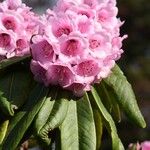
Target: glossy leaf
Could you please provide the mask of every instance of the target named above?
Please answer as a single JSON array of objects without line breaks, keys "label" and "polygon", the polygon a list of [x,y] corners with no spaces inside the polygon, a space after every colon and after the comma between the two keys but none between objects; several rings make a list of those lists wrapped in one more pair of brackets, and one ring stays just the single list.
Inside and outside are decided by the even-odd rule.
[{"label": "glossy leaf", "polygon": [[93,108],[94,119],[95,121],[96,134],[96,138],[97,144],[96,149],[99,150],[101,145],[102,138],[103,128],[103,124],[100,112],[99,113],[98,109],[95,109]]},{"label": "glossy leaf", "polygon": [[[44,103],[46,99],[48,93],[48,89],[44,87],[41,85],[37,85],[29,97],[28,106],[28,107],[30,107],[23,110],[25,113],[21,116],[19,121],[17,121],[16,125],[12,128],[8,136],[7,137],[6,141],[5,141],[3,146],[3,150],[15,150],[23,137],[25,133],[31,124],[34,118]],[[30,102],[30,106],[29,104]]]},{"label": "glossy leaf", "polygon": [[3,122],[0,124],[0,143],[1,145],[5,137],[7,130],[9,122],[9,120],[7,120]]},{"label": "glossy leaf", "polygon": [[115,150],[124,150],[124,148],[118,136],[115,124],[111,116],[107,110],[104,106],[97,92],[94,88],[92,88],[92,92],[91,90],[93,97],[93,99],[90,99],[94,101],[99,109],[100,112],[106,124],[106,126],[108,130],[108,131],[111,135],[112,139],[112,149]]},{"label": "glossy leaf", "polygon": [[141,127],[146,127],[146,124],[144,119],[139,109],[134,93],[131,86],[127,80],[123,73],[117,65],[113,68],[112,73],[109,77],[104,80],[114,91],[118,98],[116,99],[121,108],[124,110],[130,120],[134,123],[135,123]]},{"label": "glossy leaf", "polygon": [[116,101],[117,98],[114,92],[115,91],[113,91],[107,86],[105,82],[101,81],[100,84],[95,85],[95,88],[99,95],[103,103],[109,112],[117,122],[120,122],[121,120],[121,115],[119,106],[117,102]]},{"label": "glossy leaf", "polygon": [[93,114],[90,102],[89,101],[87,93],[86,95],[79,100],[77,101],[72,100],[69,102],[69,106],[67,115],[65,119],[60,128],[61,134],[61,149],[64,150],[95,150],[96,148],[96,134],[94,120]]},{"label": "glossy leaf", "polygon": [[60,125],[63,121],[66,116],[68,108],[69,101],[68,100],[68,92],[61,89],[56,88],[52,88],[48,97],[43,105],[40,110],[35,119],[35,124],[34,122],[35,130],[36,134],[41,141],[47,145],[49,145],[51,141],[50,137],[48,135],[56,128],[60,126]]},{"label": "glossy leaf", "polygon": [[0,61],[0,70],[5,68],[11,65],[22,61],[30,57],[30,55],[26,55],[28,56],[19,57],[15,57],[8,59],[7,59]]}]

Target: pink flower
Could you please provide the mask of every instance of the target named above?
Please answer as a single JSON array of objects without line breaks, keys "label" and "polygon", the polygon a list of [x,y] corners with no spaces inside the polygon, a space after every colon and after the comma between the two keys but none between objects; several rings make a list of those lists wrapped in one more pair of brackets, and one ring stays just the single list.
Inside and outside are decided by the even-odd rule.
[{"label": "pink flower", "polygon": [[43,68],[40,64],[41,63],[39,63],[36,61],[32,60],[31,63],[31,70],[34,75],[34,79],[39,82],[43,83],[47,86],[48,86],[48,82],[46,76],[46,74],[47,70]]},{"label": "pink flower", "polygon": [[21,33],[24,28],[23,29],[24,25],[22,25],[22,23],[24,20],[22,16],[18,15],[15,11],[11,10],[8,11],[4,13],[0,13],[0,21],[2,25],[5,29],[14,31],[15,33],[19,32]]},{"label": "pink flower", "polygon": [[85,87],[86,89],[86,84],[80,83],[76,82],[78,83],[74,82],[71,84],[71,85],[66,88],[66,89],[70,90],[74,92],[75,96],[79,96],[79,97],[83,95],[84,93]]},{"label": "pink flower", "polygon": [[9,9],[16,9],[20,6],[22,5],[22,1],[20,0],[6,0],[7,5]]},{"label": "pink flower", "polygon": [[[41,63],[41,66],[42,64],[44,68],[48,68],[51,63],[55,61],[56,57],[55,53],[54,55],[54,51],[55,51],[57,46],[56,46],[54,42],[49,39],[40,37],[37,38],[39,39],[35,39],[33,40],[34,44],[32,44],[31,48],[33,59]],[[35,41],[37,42],[34,42]]]},{"label": "pink flower", "polygon": [[9,47],[11,44],[11,38],[9,34],[5,33],[1,33],[0,36],[0,47],[5,48]]},{"label": "pink flower", "polygon": [[17,41],[16,39],[16,46],[15,51],[14,51],[16,56],[22,56],[26,54],[30,54],[29,50],[30,48],[29,44],[30,46],[30,44],[27,38],[25,37],[19,37],[21,38],[18,37]]},{"label": "pink flower", "polygon": [[136,149],[137,150],[150,150],[150,141],[145,141],[140,144],[138,143],[133,144],[132,142],[129,146],[129,150],[131,149],[132,150],[134,146]]},{"label": "pink flower", "polygon": [[74,5],[76,6],[69,7],[67,11],[65,12],[68,14],[70,14],[66,12],[71,12],[75,14],[76,15],[81,15],[85,16],[89,18],[94,18],[95,16],[95,11],[91,9],[88,5],[82,5],[78,6]]},{"label": "pink flower", "polygon": [[1,3],[0,4],[0,12],[3,12],[7,10],[8,8],[8,6],[6,2],[5,1]]},{"label": "pink flower", "polygon": [[59,59],[64,62],[69,62],[74,64],[81,60],[83,58],[87,56],[85,55],[89,52],[87,50],[88,44],[81,35],[77,33],[74,33],[68,36],[63,36],[60,40],[60,48]]},{"label": "pink flower", "polygon": [[3,25],[6,29],[15,31],[17,27],[17,24],[14,18],[15,17],[7,17],[3,19],[2,20]]},{"label": "pink flower", "polygon": [[122,48],[121,50],[122,45],[122,41],[127,38],[127,35],[126,35],[122,37],[114,37],[112,40],[112,45],[113,55],[110,56],[112,56],[114,60],[118,60],[121,56],[121,55],[123,52]]},{"label": "pink flower", "polygon": [[0,55],[3,56],[10,57],[8,56],[10,52],[11,53],[15,47],[15,45],[16,35],[11,31],[4,30],[0,30]]},{"label": "pink flower", "polygon": [[101,7],[102,6],[98,6],[97,9],[97,21],[101,23],[104,28],[108,29],[112,29],[117,25],[118,21],[118,19],[116,17],[118,11],[117,7],[112,7],[111,5],[108,5]]},{"label": "pink flower", "polygon": [[56,7],[54,7],[54,11],[57,12],[64,12],[68,9],[74,5],[75,5],[74,2],[76,1],[72,1],[70,0],[70,2],[63,0],[59,0],[56,5]]},{"label": "pink flower", "polygon": [[[40,21],[38,21],[39,28],[37,33],[32,39],[31,50],[33,59],[31,65],[31,69],[35,77],[38,81],[41,75],[41,79],[46,86],[51,85],[58,85],[73,92],[77,96],[82,96],[85,91],[89,91],[94,83],[100,82],[102,79],[107,77],[111,73],[111,69],[115,66],[115,61],[119,59],[123,51],[121,48],[122,46],[122,42],[127,36],[120,37],[120,27],[123,23],[116,17],[118,10],[116,6],[116,0],[79,0],[75,1],[71,0],[59,0],[53,10],[48,9],[46,14],[42,16]],[[39,70],[44,70],[40,76],[39,74]]]},{"label": "pink flower", "polygon": [[86,34],[94,33],[94,28],[93,21],[89,19],[86,15],[78,15],[77,19],[76,20],[77,30],[81,32],[79,33]]},{"label": "pink flower", "polygon": [[93,76],[97,75],[100,70],[100,69],[97,62],[93,60],[88,60],[84,61],[79,64],[75,67],[75,70],[77,74],[78,75],[86,77]]},{"label": "pink flower", "polygon": [[111,71],[110,71],[115,65],[115,61],[112,59],[108,59],[106,58],[103,62],[102,64],[101,62],[101,69],[98,75],[97,76],[98,81],[99,80],[103,78],[105,78],[109,76],[110,73],[111,75]]},{"label": "pink flower", "polygon": [[95,57],[102,58],[106,58],[110,52],[112,48],[112,46],[110,42],[111,42],[109,35],[106,34],[108,33],[102,32],[98,32],[100,33],[93,34],[89,36],[89,45],[90,53]]},{"label": "pink flower", "polygon": [[[128,146],[129,150],[132,150],[133,148],[136,150],[140,150],[141,148],[140,144],[138,143],[134,144],[132,143]],[[136,148],[137,149],[135,149],[135,148]]]},{"label": "pink flower", "polygon": [[7,0],[2,3],[0,3],[0,32],[1,36],[0,51],[0,55],[6,56],[6,58],[8,58],[16,56],[22,56],[30,53],[30,42],[32,35],[36,34],[37,32],[38,26],[37,22],[38,18],[33,12],[31,12],[29,7],[28,7],[19,0]]},{"label": "pink flower", "polygon": [[49,84],[56,85],[58,84],[62,86],[62,87],[66,87],[72,84],[74,80],[74,74],[71,68],[71,67],[59,64],[53,64],[49,66],[47,74],[46,74],[48,81]]},{"label": "pink flower", "polygon": [[150,141],[146,141],[144,142],[141,143],[142,150],[150,150]]},{"label": "pink flower", "polygon": [[59,15],[56,19],[56,17],[51,19],[51,21],[50,21],[52,25],[52,29],[53,33],[56,37],[61,37],[63,34],[68,35],[73,31],[73,25],[70,19],[66,16],[61,14],[62,15]]},{"label": "pink flower", "polygon": [[98,0],[84,0],[84,4],[86,4],[91,7],[95,7],[98,3]]}]

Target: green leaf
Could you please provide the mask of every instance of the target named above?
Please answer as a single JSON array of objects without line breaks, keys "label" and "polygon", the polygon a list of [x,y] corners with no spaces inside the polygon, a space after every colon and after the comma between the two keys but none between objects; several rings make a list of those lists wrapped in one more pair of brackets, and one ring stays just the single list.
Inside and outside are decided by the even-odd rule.
[{"label": "green leaf", "polygon": [[134,93],[131,86],[127,80],[123,73],[117,65],[113,68],[112,73],[109,77],[104,80],[114,91],[118,98],[116,99],[121,108],[123,109],[130,120],[134,123],[135,123],[141,127],[145,128],[146,126],[145,120],[144,119],[139,109]]},{"label": "green leaf", "polygon": [[27,56],[19,57],[15,57],[8,59],[7,59],[0,61],[0,70],[5,68],[11,65],[22,61],[30,57],[30,55],[25,55]]},{"label": "green leaf", "polygon": [[34,118],[39,111],[42,106],[44,103],[47,97],[48,92],[49,90],[41,85],[37,85],[32,92],[29,97],[29,103],[26,105],[30,108],[27,108],[25,107],[22,112],[24,111],[25,113],[22,114],[22,115],[13,128],[11,128],[11,130],[5,141],[3,145],[3,150],[15,150],[23,137],[25,133],[31,124]]},{"label": "green leaf", "polygon": [[12,116],[14,115],[14,110],[22,106],[27,99],[27,98],[32,87],[31,85],[32,81],[32,79],[31,75],[29,71],[23,68],[21,69],[14,69],[10,71],[7,71],[1,72],[0,77],[0,109],[5,115]]},{"label": "green leaf", "polygon": [[120,122],[121,120],[121,115],[119,106],[117,102],[116,101],[117,98],[114,92],[111,90],[110,89],[106,84],[105,82],[101,81],[101,83],[94,86],[100,97],[103,103],[109,112],[110,114],[111,112],[111,114],[117,122]]},{"label": "green leaf", "polygon": [[101,115],[98,109],[93,108],[94,119],[95,121],[96,135],[97,144],[96,149],[99,150],[101,145],[102,138],[103,128],[103,124],[102,120]]},{"label": "green leaf", "polygon": [[80,100],[76,101],[72,100],[69,102],[69,106],[67,115],[65,119],[60,128],[61,134],[61,149],[64,150],[95,150],[96,148],[96,136],[94,120],[93,114],[90,102],[89,101],[88,96],[86,93]]},{"label": "green leaf", "polygon": [[93,96],[93,99],[90,100],[94,100],[97,106],[98,107],[101,114],[106,124],[106,126],[108,130],[111,135],[112,139],[112,149],[115,150],[124,150],[124,148],[117,134],[117,132],[115,124],[111,116],[107,110],[104,106],[103,103],[102,103],[100,98],[97,92],[93,87],[91,92]]},{"label": "green leaf", "polygon": [[4,121],[4,122],[0,124],[0,143],[1,145],[5,137],[7,130],[9,122],[9,120],[8,120]]},{"label": "green leaf", "polygon": [[8,101],[7,100],[6,98],[2,97],[2,95],[0,92],[0,109],[2,112],[3,113],[7,115],[13,116],[14,114],[14,110],[17,108],[13,105],[10,105],[12,104]]},{"label": "green leaf", "polygon": [[69,99],[68,95],[69,95],[68,91],[65,91],[61,89],[58,89],[52,88],[48,98],[46,100],[44,104],[41,108],[35,119],[35,121],[34,126],[36,134],[41,141],[47,145],[50,145],[51,140],[49,137],[51,131],[56,128],[60,126],[60,125],[63,121],[66,116],[68,108],[69,103],[68,99]]}]

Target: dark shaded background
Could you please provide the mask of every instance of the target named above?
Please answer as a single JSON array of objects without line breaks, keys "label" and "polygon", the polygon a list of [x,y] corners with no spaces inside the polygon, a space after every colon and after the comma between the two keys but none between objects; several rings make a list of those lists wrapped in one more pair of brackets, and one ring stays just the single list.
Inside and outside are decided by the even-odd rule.
[{"label": "dark shaded background", "polygon": [[[118,16],[121,20],[125,20],[125,24],[121,27],[121,34],[128,34],[129,38],[125,40],[123,48],[125,52],[122,56],[121,60],[118,62],[128,78],[132,85],[134,89],[141,110],[144,115],[147,122],[147,129],[141,129],[132,124],[128,121],[124,115],[121,123],[117,125],[118,127],[118,132],[122,140],[126,147],[130,143],[139,141],[150,140],[150,0],[118,0],[119,13]],[[55,4],[55,0],[25,0],[29,6],[34,6],[34,10],[41,13],[47,8]],[[103,139],[103,145],[102,150],[106,149],[107,150],[111,150],[111,142],[108,138],[106,133]]]}]

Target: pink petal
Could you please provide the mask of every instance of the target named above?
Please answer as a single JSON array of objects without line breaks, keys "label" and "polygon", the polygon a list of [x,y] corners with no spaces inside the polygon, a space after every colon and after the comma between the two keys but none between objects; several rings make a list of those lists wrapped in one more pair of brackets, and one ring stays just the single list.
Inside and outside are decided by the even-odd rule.
[{"label": "pink petal", "polygon": [[15,9],[20,6],[21,6],[22,2],[21,0],[6,0],[7,6],[8,4],[9,9]]},{"label": "pink petal", "polygon": [[47,70],[45,70],[37,61],[33,61],[32,59],[30,67],[32,72],[34,75],[34,79],[39,82],[43,83],[43,81],[45,85],[48,86],[48,84],[46,83],[48,83],[46,78],[46,74]]},{"label": "pink petal", "polygon": [[72,84],[72,83],[74,79],[74,75],[72,71],[69,67],[58,64],[53,64],[49,66],[47,74],[47,78],[49,82],[49,84],[55,85],[59,85],[58,84],[62,86],[63,87],[67,86],[71,84]]},{"label": "pink petal", "polygon": [[54,61],[55,57],[53,45],[50,43],[45,39],[43,39],[43,40],[33,44],[31,46],[32,55],[34,60],[38,61],[42,64],[47,68],[48,68],[49,64],[50,64]]},{"label": "pink petal", "polygon": [[64,34],[69,35],[73,30],[73,28],[70,19],[69,21],[69,17],[68,19],[65,15],[61,15],[56,18],[53,18],[51,21],[52,26],[52,30],[55,36],[58,37],[62,36]]},{"label": "pink petal", "polygon": [[69,89],[71,91],[73,91],[74,95],[79,97],[84,95],[86,85],[81,83],[73,83],[68,87],[66,88]]},{"label": "pink petal", "polygon": [[11,42],[11,38],[9,34],[5,33],[1,33],[0,36],[0,47],[4,48],[10,46]]},{"label": "pink petal", "polygon": [[71,34],[71,35],[64,37],[60,39],[60,52],[64,55],[71,58],[72,57],[74,57],[76,60],[76,57],[80,57],[81,58],[85,56],[88,52],[87,50],[88,44],[80,34]]},{"label": "pink petal", "polygon": [[77,69],[75,69],[77,74],[81,76],[90,77],[88,76],[93,76],[97,75],[100,70],[98,63],[93,60],[87,60],[85,61],[84,61],[79,64],[75,67]]},{"label": "pink petal", "polygon": [[146,141],[142,143],[141,144],[142,150],[150,150],[150,141]]}]

